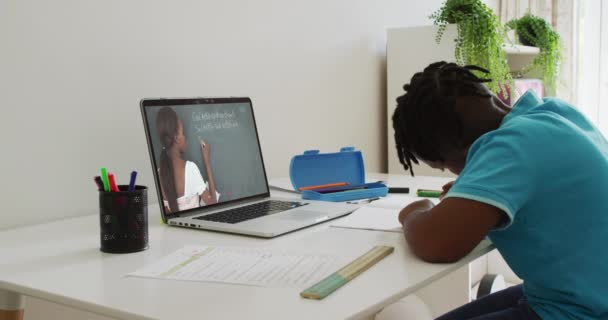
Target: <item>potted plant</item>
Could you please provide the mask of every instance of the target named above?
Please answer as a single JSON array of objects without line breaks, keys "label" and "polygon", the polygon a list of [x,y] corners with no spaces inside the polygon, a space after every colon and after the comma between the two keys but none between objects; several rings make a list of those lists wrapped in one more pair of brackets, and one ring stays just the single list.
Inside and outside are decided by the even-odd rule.
[{"label": "potted plant", "polygon": [[436,39],[439,43],[448,24],[456,24],[457,30],[457,37],[455,41],[455,55],[457,63],[465,65],[476,65],[488,70],[490,74],[477,74],[482,77],[488,77],[493,80],[487,84],[489,89],[496,93],[500,93],[506,88],[503,84],[511,85],[512,79],[503,46],[506,36],[505,30],[492,10],[479,0],[447,0],[440,9],[433,13],[430,17],[439,28]]},{"label": "potted plant", "polygon": [[539,48],[540,52],[535,58],[530,66],[524,69],[524,73],[528,72],[535,69],[541,72],[546,91],[550,94],[554,94],[558,75],[562,57],[562,46],[560,36],[551,26],[546,20],[528,13],[519,19],[514,19],[506,23],[506,28],[514,30],[518,36],[521,44],[534,46]]}]

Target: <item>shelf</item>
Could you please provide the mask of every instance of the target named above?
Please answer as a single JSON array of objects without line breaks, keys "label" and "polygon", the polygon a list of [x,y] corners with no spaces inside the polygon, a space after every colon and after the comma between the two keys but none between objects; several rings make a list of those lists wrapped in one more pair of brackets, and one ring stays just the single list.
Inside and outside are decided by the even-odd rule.
[{"label": "shelf", "polygon": [[536,55],[540,53],[540,51],[538,47],[527,46],[512,44],[514,45],[506,44],[503,46],[505,53],[509,55]]}]

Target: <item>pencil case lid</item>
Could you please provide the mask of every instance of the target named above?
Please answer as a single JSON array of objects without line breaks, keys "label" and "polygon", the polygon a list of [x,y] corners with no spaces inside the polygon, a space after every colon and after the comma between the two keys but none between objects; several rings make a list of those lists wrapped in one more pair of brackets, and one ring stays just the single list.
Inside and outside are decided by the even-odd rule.
[{"label": "pencil case lid", "polygon": [[343,182],[352,185],[365,184],[365,171],[363,157],[361,151],[357,151],[354,147],[342,147],[339,152],[327,153],[322,153],[318,150],[307,150],[302,154],[294,156],[291,160],[290,167],[290,177],[294,190],[298,191],[301,187],[315,186]]}]

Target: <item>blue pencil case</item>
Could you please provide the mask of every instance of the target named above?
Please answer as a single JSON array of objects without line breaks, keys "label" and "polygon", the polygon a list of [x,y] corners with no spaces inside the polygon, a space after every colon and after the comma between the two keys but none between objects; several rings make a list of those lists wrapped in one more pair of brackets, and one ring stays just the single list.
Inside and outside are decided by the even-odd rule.
[{"label": "blue pencil case", "polygon": [[384,184],[376,182],[372,183],[365,183],[365,171],[363,158],[360,151],[356,151],[354,147],[343,147],[339,152],[331,153],[322,153],[318,150],[309,150],[292,158],[290,165],[290,179],[295,191],[301,191],[302,199],[338,202],[370,198],[386,196],[389,188]]}]

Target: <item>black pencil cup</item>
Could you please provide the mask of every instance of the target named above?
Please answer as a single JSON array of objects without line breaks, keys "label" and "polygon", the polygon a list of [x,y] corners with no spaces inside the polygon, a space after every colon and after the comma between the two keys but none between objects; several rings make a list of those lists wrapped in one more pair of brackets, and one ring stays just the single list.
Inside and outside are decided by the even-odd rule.
[{"label": "black pencil cup", "polygon": [[137,186],[133,192],[128,192],[128,186],[124,185],[119,185],[119,192],[111,192],[99,191],[100,217],[100,227],[101,251],[111,253],[128,253],[142,251],[148,249],[148,225],[147,202],[147,188],[144,186]]}]

